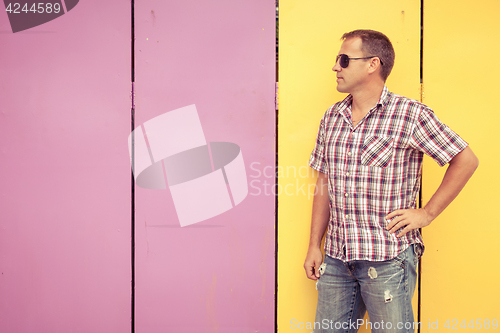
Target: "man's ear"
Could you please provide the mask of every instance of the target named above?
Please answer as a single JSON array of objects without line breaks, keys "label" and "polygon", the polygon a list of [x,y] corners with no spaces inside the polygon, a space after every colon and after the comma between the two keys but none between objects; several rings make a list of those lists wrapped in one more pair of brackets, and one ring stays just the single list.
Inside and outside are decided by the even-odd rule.
[{"label": "man's ear", "polygon": [[374,58],[369,59],[369,67],[368,69],[370,75],[378,70],[380,70],[380,66],[381,66],[380,60],[378,57],[374,57]]}]

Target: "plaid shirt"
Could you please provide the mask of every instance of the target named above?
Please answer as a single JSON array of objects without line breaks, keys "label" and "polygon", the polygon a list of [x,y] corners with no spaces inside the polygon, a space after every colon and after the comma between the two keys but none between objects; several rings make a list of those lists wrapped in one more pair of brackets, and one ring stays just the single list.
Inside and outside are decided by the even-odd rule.
[{"label": "plaid shirt", "polygon": [[343,261],[361,260],[382,261],[392,259],[412,244],[420,244],[423,251],[423,241],[417,228],[398,238],[384,229],[388,223],[384,217],[394,210],[416,208],[417,198],[420,188],[423,154],[429,155],[441,166],[447,164],[453,157],[466,148],[467,143],[438,119],[431,109],[417,101],[393,94],[384,87],[380,100],[354,128],[351,119],[352,95],[329,108],[321,120],[316,143],[309,162],[310,167],[329,176],[330,218],[325,244],[326,254]]}]

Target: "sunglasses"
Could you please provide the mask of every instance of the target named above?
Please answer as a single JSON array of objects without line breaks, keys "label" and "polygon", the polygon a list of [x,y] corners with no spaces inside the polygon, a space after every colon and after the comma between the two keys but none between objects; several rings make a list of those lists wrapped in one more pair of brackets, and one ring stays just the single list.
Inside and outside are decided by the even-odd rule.
[{"label": "sunglasses", "polygon": [[[349,56],[345,54],[341,54],[336,56],[336,62],[338,62],[340,57],[340,61],[339,63],[342,68],[346,68],[349,66],[349,62],[350,60],[369,59],[376,57],[378,56],[363,57],[359,58],[349,58]],[[383,66],[383,63],[380,59],[380,62]]]}]

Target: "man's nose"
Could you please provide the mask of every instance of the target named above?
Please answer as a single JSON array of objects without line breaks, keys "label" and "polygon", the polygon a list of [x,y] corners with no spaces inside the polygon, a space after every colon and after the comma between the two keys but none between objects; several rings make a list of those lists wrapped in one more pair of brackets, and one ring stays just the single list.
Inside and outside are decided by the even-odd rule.
[{"label": "man's nose", "polygon": [[332,71],[338,72],[341,71],[341,66],[339,65],[339,61],[337,61],[334,66],[333,65]]}]

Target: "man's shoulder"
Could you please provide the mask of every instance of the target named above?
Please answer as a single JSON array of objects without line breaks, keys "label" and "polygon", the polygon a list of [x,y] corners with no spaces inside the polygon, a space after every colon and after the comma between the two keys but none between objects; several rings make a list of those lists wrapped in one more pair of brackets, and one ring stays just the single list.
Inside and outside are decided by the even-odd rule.
[{"label": "man's shoulder", "polygon": [[398,110],[403,110],[420,113],[423,112],[429,112],[433,113],[433,111],[430,107],[415,99],[409,98],[405,96],[399,95],[394,93],[390,93],[390,97],[388,100],[389,107]]},{"label": "man's shoulder", "polygon": [[426,107],[426,105],[415,99],[410,98],[405,96],[394,93],[391,92],[391,98],[393,102],[398,103],[413,104],[411,105]]}]

